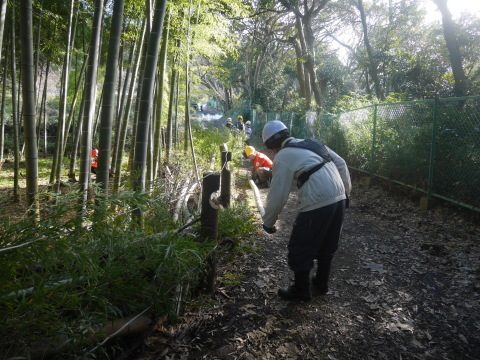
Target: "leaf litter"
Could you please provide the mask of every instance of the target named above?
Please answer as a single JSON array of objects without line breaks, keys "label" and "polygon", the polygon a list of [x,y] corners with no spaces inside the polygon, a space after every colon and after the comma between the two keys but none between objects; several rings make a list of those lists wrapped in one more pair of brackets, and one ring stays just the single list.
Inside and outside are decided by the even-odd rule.
[{"label": "leaf litter", "polygon": [[[279,230],[275,235],[258,234],[257,243],[264,251],[241,256],[237,261],[222,266],[219,271],[243,274],[242,284],[221,288],[228,296],[215,295],[215,306],[186,313],[169,329],[159,328],[147,339],[143,348],[134,358],[138,360],[155,359],[206,359],[210,360],[237,359],[255,360],[286,359],[339,359],[480,359],[480,239],[479,214],[460,209],[446,203],[435,209],[426,212],[418,209],[419,195],[392,185],[381,183],[368,187],[354,176],[350,207],[346,213],[342,238],[333,264],[329,293],[324,296],[315,296],[311,302],[290,302],[279,299],[276,293],[278,288],[289,284],[294,276],[286,265],[286,248],[292,224],[296,214],[296,193],[292,193],[277,223]],[[268,189],[260,189],[264,203]],[[259,228],[262,221],[258,215]]]}]

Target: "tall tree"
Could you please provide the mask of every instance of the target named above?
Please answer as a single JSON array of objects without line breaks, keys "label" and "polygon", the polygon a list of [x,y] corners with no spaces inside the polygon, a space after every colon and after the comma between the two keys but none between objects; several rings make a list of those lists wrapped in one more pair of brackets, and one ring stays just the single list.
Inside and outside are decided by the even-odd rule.
[{"label": "tall tree", "polygon": [[32,214],[39,216],[38,201],[38,155],[36,133],[36,105],[35,96],[34,73],[33,38],[32,11],[32,0],[21,0],[21,14],[20,18],[21,22],[22,66],[23,117],[24,134],[25,142],[26,185],[27,201],[31,209]]},{"label": "tall tree", "polygon": [[323,100],[317,74],[315,60],[315,41],[315,34],[312,22],[325,7],[329,0],[280,0],[280,3],[287,9],[295,14],[296,20],[296,29],[300,38],[304,37],[305,41],[304,55],[305,67],[308,73],[311,87],[314,95],[316,106],[321,108]]},{"label": "tall tree", "polygon": [[109,170],[111,149],[112,137],[112,129],[113,119],[115,112],[115,97],[116,83],[120,43],[120,38],[122,29],[124,6],[124,0],[115,0],[112,16],[113,21],[111,27],[106,71],[103,89],[104,98],[102,104],[99,144],[99,156],[97,174],[97,181],[105,193],[108,193],[109,185]]},{"label": "tall tree", "polygon": [[[122,166],[124,150],[124,146],[126,139],[126,134],[133,100],[134,90],[136,88],[137,80],[140,64],[142,61],[143,48],[145,44],[146,28],[146,21],[144,21],[141,28],[141,33],[137,41],[138,50],[136,52],[135,58],[129,66],[132,67],[129,91],[128,97],[123,115],[119,119],[120,125],[119,129],[118,144],[116,145],[115,168],[113,188],[114,193],[119,189],[122,173]],[[135,51],[131,53],[135,55]]]},{"label": "tall tree", "polygon": [[134,189],[138,191],[145,191],[146,165],[149,133],[151,118],[151,112],[153,101],[153,94],[158,57],[162,35],[163,26],[166,10],[167,0],[158,0],[156,4],[152,25],[149,38],[144,73],[143,72],[138,123],[135,142],[135,151],[133,165]]},{"label": "tall tree", "polygon": [[450,12],[447,6],[447,0],[433,0],[442,14],[442,18],[443,30],[446,44],[449,54],[455,84],[454,85],[454,92],[456,96],[464,96],[467,92],[467,79],[463,67],[462,58],[455,30],[455,26]]},{"label": "tall tree", "polygon": [[3,38],[4,30],[5,20],[7,5],[7,0],[0,0],[0,59],[3,57],[1,56],[3,52],[2,50],[3,42]]},{"label": "tall tree", "polygon": [[174,115],[175,95],[175,91],[176,85],[178,81],[178,67],[180,48],[180,40],[176,38],[175,54],[173,58],[171,69],[170,91],[168,111],[166,132],[165,133],[166,140],[165,143],[166,151],[165,160],[166,164],[169,164],[171,156],[173,144],[174,124]]},{"label": "tall tree", "polygon": [[363,37],[365,48],[367,52],[368,57],[369,71],[371,77],[374,83],[375,93],[377,98],[382,101],[385,99],[383,89],[382,89],[378,75],[377,63],[376,63],[373,52],[370,42],[368,31],[367,21],[363,0],[356,0],[355,5],[359,11],[363,32]]},{"label": "tall tree", "polygon": [[[19,172],[20,154],[19,123],[17,107],[17,92],[16,69],[16,59],[15,42],[16,44],[15,26],[10,26],[11,38],[11,78],[12,82],[11,86],[12,102],[12,112],[14,143],[14,175],[13,198],[14,202],[18,202],[20,198],[19,183]],[[11,11],[11,23],[14,24],[15,22],[15,11],[14,7]]]},{"label": "tall tree", "polygon": [[[92,149],[92,128],[95,108],[98,62],[98,56],[100,48],[100,38],[103,13],[103,0],[96,0],[88,56],[83,99],[84,104],[81,145],[80,168],[80,179],[79,177],[80,190],[82,195],[80,205],[83,210],[87,201],[87,192],[90,180],[91,151]],[[82,211],[79,215],[83,216]]]},{"label": "tall tree", "polygon": [[56,138],[56,144],[52,169],[52,174],[50,178],[51,182],[55,181],[55,188],[58,193],[60,191],[61,173],[63,165],[63,156],[64,142],[66,138],[66,119],[68,96],[69,75],[71,47],[72,23],[74,8],[74,0],[70,0],[70,7],[66,43],[66,48],[62,70],[61,89],[59,113]]},{"label": "tall tree", "polygon": [[160,165],[162,142],[162,124],[163,106],[165,77],[167,61],[169,34],[169,27],[171,12],[170,10],[167,23],[165,27],[160,53],[160,61],[158,73],[157,90],[157,98],[156,117],[155,115],[156,122],[154,138],[154,149],[153,164],[154,168],[153,171],[154,177],[158,176]]},{"label": "tall tree", "polygon": [[0,164],[3,164],[4,160],[4,156],[5,134],[5,109],[6,87],[6,83],[8,71],[8,57],[5,55],[4,60],[3,76],[2,87],[2,96],[0,112]]}]

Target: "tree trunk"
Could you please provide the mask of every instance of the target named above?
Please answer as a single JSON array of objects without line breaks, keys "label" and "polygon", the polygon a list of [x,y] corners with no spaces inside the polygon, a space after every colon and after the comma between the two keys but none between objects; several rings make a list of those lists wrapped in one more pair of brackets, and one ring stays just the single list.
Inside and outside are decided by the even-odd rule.
[{"label": "tree trunk", "polygon": [[88,55],[88,59],[85,82],[85,87],[83,99],[84,103],[82,131],[80,165],[80,175],[79,182],[81,194],[80,204],[81,210],[78,214],[83,218],[87,202],[88,190],[90,179],[91,156],[92,144],[92,126],[95,108],[96,91],[99,49],[101,28],[103,13],[103,0],[96,0],[89,50]]},{"label": "tree trunk", "polygon": [[[87,58],[85,55],[84,59],[84,63],[83,63],[79,81],[75,81],[75,92],[73,100],[69,110],[67,121],[65,128],[65,135],[63,151],[64,157],[65,155],[66,147],[68,142],[68,138],[70,134],[73,120],[75,113],[76,104],[80,90],[78,83],[81,83],[85,74],[86,64]],[[80,2],[77,2],[77,9],[73,12],[77,15],[73,17],[72,30],[72,35],[70,36],[71,42],[70,49],[74,49],[76,29],[77,29],[79,12],[78,7],[80,6]],[[71,68],[72,56],[70,56],[70,62],[68,66],[69,70]],[[75,67],[75,76],[76,78],[77,72]],[[73,142],[73,134],[72,136],[72,144]]]},{"label": "tree trunk", "polygon": [[[123,91],[125,87],[123,75],[124,71],[124,53],[126,50],[122,41],[120,41],[119,48],[118,62],[117,65],[118,69],[117,71],[118,75],[117,92],[116,103],[116,107],[114,110],[114,118],[118,120],[118,115],[123,98],[121,94],[123,95]],[[116,134],[118,129],[117,128],[118,121],[115,121],[115,128],[111,130]],[[126,27],[125,32],[129,30]],[[122,25],[125,26],[125,24]]]},{"label": "tree trunk", "polygon": [[363,30],[365,47],[368,55],[370,75],[373,81],[375,90],[376,96],[379,100],[385,100],[384,94],[378,76],[377,65],[374,59],[373,53],[369,39],[368,32],[366,17],[363,4],[363,0],[357,0],[357,7],[360,13],[361,21]]},{"label": "tree trunk", "polygon": [[[146,186],[148,183],[148,189],[150,190],[152,185],[153,179],[153,125],[153,119],[150,120],[150,125],[148,135],[147,157],[146,162]],[[151,95],[154,96],[156,95]]]},{"label": "tree trunk", "polygon": [[[153,150],[153,160],[152,158],[153,166],[153,175],[154,179],[160,176],[162,147],[162,118],[163,106],[164,84],[164,75],[165,71],[161,69],[164,69],[165,64],[160,66],[157,76],[156,101],[154,121]],[[160,53],[161,61],[163,61],[162,56],[162,50]]]},{"label": "tree trunk", "polygon": [[442,14],[442,20],[444,36],[449,54],[455,84],[454,85],[454,92],[456,96],[465,96],[467,93],[467,79],[463,67],[462,58],[455,31],[455,25],[447,6],[447,0],[433,0]]},{"label": "tree trunk", "polygon": [[186,66],[185,87],[185,110],[184,114],[185,118],[184,135],[184,153],[186,154],[188,150],[190,143],[189,141],[191,129],[190,108],[189,104],[190,100],[190,80],[188,72],[189,71],[188,66],[187,64]]},{"label": "tree trunk", "polygon": [[35,55],[36,53],[35,60],[35,75],[34,73],[35,81],[35,88],[37,88],[37,77],[39,65],[40,53],[41,33],[41,27],[43,16],[43,5],[44,1],[42,0],[39,7],[39,11],[40,13],[38,22],[37,27],[37,40],[35,46]]},{"label": "tree trunk", "polygon": [[0,168],[4,161],[5,134],[5,109],[6,87],[6,82],[8,71],[7,72],[8,66],[8,56],[4,56],[4,68],[3,75],[2,94],[1,109],[0,118]]},{"label": "tree trunk", "polygon": [[[253,93],[253,85],[251,79],[251,70],[253,67],[253,57],[255,43],[257,31],[258,24],[258,20],[255,20],[252,31],[251,40],[251,51],[245,53],[245,64],[246,64],[244,73],[245,79],[245,87],[247,91],[249,99],[249,108],[251,108],[255,101]],[[229,101],[228,97],[228,93],[225,86],[224,96],[226,105],[224,105],[225,111],[226,112],[228,111]]]},{"label": "tree trunk", "polygon": [[72,151],[71,155],[68,176],[70,182],[76,182],[76,176],[75,172],[76,160],[80,143],[82,131],[83,123],[82,118],[83,120],[84,106],[84,98],[82,97],[80,106],[80,110],[78,116],[77,124],[73,138]]},{"label": "tree trunk", "polygon": [[66,138],[65,130],[68,94],[69,75],[70,55],[73,13],[74,5],[74,0],[70,0],[70,10],[67,31],[67,38],[65,56],[62,70],[61,91],[59,113],[56,140],[56,145],[52,169],[52,173],[54,173],[55,189],[56,192],[60,192],[61,172],[63,165],[63,156],[64,142]]},{"label": "tree trunk", "polygon": [[[92,143],[93,145],[93,141],[97,132],[97,128],[99,123],[99,120],[101,112],[100,110],[101,110],[103,102],[103,98],[104,94],[103,89],[102,87],[100,97],[98,102],[98,106],[96,106],[97,111],[95,117],[94,115],[94,120],[92,130]],[[100,47],[101,50],[101,44],[99,47]]]},{"label": "tree trunk", "polygon": [[[133,174],[134,178],[133,185],[135,191],[145,191],[145,180],[148,140],[148,134],[150,125],[152,102],[153,104],[153,92],[155,81],[155,76],[161,40],[167,0],[158,0],[156,4],[152,26],[149,36],[148,46],[144,72],[142,80],[142,84],[139,114],[135,144],[135,152],[133,166]],[[139,213],[137,211],[134,216],[138,217]]]},{"label": "tree trunk", "polygon": [[103,97],[100,129],[98,167],[97,172],[97,182],[105,193],[108,193],[109,183],[109,171],[112,136],[112,129],[113,119],[115,112],[115,93],[116,85],[115,83],[117,75],[121,31],[123,22],[124,0],[115,0],[112,17],[112,22],[107,60],[107,65],[103,89],[104,99]]},{"label": "tree trunk", "polygon": [[34,70],[33,41],[32,10],[32,0],[21,0],[21,23],[22,65],[23,117],[25,140],[26,185],[27,204],[30,208],[29,214],[38,217],[39,215],[39,207],[37,194],[38,192],[38,154],[36,132],[36,108],[35,93]]},{"label": "tree trunk", "polygon": [[297,80],[298,78],[301,93],[304,98],[306,97],[307,93],[306,94],[305,75],[304,68],[302,59],[302,55],[301,46],[299,40],[295,39],[292,40],[294,46],[296,57],[296,64]]},{"label": "tree trunk", "polygon": [[[173,139],[174,147],[178,149],[179,141],[180,143],[179,134],[178,117],[179,101],[180,91],[179,93],[180,83],[180,73],[178,73],[175,85],[175,110],[174,114],[173,135]],[[178,65],[180,66],[180,62]]]},{"label": "tree trunk", "polygon": [[307,48],[304,33],[304,31],[301,19],[297,15],[296,22],[296,26],[298,37],[299,50],[300,50],[299,56],[300,56],[297,60],[302,64],[302,68],[303,72],[302,79],[304,82],[304,86],[306,105],[306,110],[311,108],[312,95],[312,91],[310,78],[310,74],[306,68]]},{"label": "tree trunk", "polygon": [[48,82],[50,67],[50,60],[47,60],[47,63],[45,73],[44,87],[41,104],[40,105],[40,114],[38,123],[39,127],[38,133],[40,138],[41,131],[40,130],[43,123],[43,157],[46,158],[48,153],[47,121],[46,102],[48,86]]},{"label": "tree trunk", "polygon": [[[191,58],[190,53],[190,46],[192,38],[191,23],[191,11],[192,1],[190,1],[190,5],[188,11],[189,16],[187,22],[186,42],[185,61],[185,91],[184,126],[184,153],[186,154],[188,150],[189,144],[189,139],[191,134],[190,111],[190,62]],[[179,86],[177,86],[177,106],[178,104],[178,90]]]},{"label": "tree trunk", "polygon": [[[135,93],[136,93],[135,99],[134,112],[133,130],[132,132],[131,143],[128,162],[128,169],[132,170],[135,154],[135,142],[138,124],[141,96],[139,95],[142,91],[144,71],[145,71],[145,66],[147,55],[148,41],[149,33],[151,29],[151,19],[147,16],[145,24],[146,27],[144,39],[144,43],[142,45],[142,49],[140,63],[140,72],[139,76],[138,83]],[[151,3],[147,0],[146,0],[147,4]]]},{"label": "tree trunk", "polygon": [[[123,114],[124,109],[128,94],[128,89],[130,82],[131,73],[133,64],[133,56],[134,58],[137,43],[135,41],[131,48],[129,56],[128,61],[130,61],[130,66],[127,67],[127,71],[123,80],[121,92],[121,96],[118,97],[119,99],[116,116],[114,139],[112,150],[110,169],[110,174],[114,175],[116,171],[116,161],[118,150],[119,139],[120,135],[121,121]],[[122,70],[120,70],[120,77],[122,73]],[[123,64],[120,68],[121,69],[123,69]],[[120,49],[120,54],[122,51]],[[122,62],[124,60],[119,60]]]},{"label": "tree trunk", "polygon": [[305,69],[308,71],[310,80],[310,86],[312,90],[317,108],[321,108],[323,100],[321,92],[320,87],[318,83],[316,72],[315,61],[315,46],[314,44],[315,40],[311,26],[311,22],[310,15],[307,15],[303,22],[305,34],[305,39],[307,46],[307,53],[305,65]]},{"label": "tree trunk", "polygon": [[[80,76],[76,85],[75,93],[70,107],[69,114],[67,121],[65,133],[68,135],[70,133],[70,129],[72,125],[75,112],[76,105],[80,91],[83,80],[85,75],[87,60],[87,56],[85,56],[81,71],[80,72]],[[65,139],[64,144],[63,153],[65,153],[65,149],[67,142]]]},{"label": "tree trunk", "polygon": [[170,12],[169,13],[169,17],[164,30],[162,44],[160,52],[160,62],[158,71],[157,90],[157,103],[155,120],[156,122],[154,138],[153,172],[155,178],[159,175],[162,141],[162,118],[163,108],[164,86],[167,63],[169,32]]},{"label": "tree trunk", "polygon": [[292,79],[289,77],[285,85],[284,94],[282,101],[282,103],[281,107],[282,111],[285,111],[285,106],[287,105],[288,99],[288,92],[291,87],[292,83]]},{"label": "tree trunk", "polygon": [[[170,159],[173,142],[172,140],[173,134],[173,121],[174,121],[173,117],[175,97],[175,85],[177,81],[178,72],[176,68],[177,64],[178,54],[177,54],[174,59],[172,67],[172,71],[170,83],[170,92],[168,114],[167,120],[166,139],[166,157],[165,162],[167,165],[170,163]],[[180,41],[177,39],[176,44],[177,51],[179,51],[180,45]]]},{"label": "tree trunk", "polygon": [[113,187],[113,192],[117,192],[119,187],[122,173],[122,166],[124,149],[124,145],[126,140],[126,136],[131,107],[133,99],[133,91],[136,87],[136,81],[141,61],[142,61],[141,56],[143,52],[144,40],[146,33],[146,21],[142,26],[141,35],[139,38],[139,44],[136,59],[131,65],[134,69],[131,74],[130,87],[127,101],[125,111],[119,120],[121,125],[120,128],[119,140],[117,150],[114,180]]},{"label": "tree trunk", "polygon": [[[11,72],[12,84],[11,88],[12,98],[12,115],[14,138],[14,147],[13,151],[14,155],[14,174],[13,197],[13,201],[17,203],[20,199],[19,182],[19,167],[20,157],[19,134],[19,126],[17,102],[16,66],[15,38],[15,26],[11,26],[10,30],[11,32]],[[15,12],[12,8],[11,15],[11,23],[14,24],[15,22],[14,16]]]},{"label": "tree trunk", "polygon": [[264,46],[263,46],[259,55],[256,62],[255,67],[253,79],[253,84],[252,97],[255,104],[256,101],[256,96],[258,85],[258,81],[261,67],[262,67],[267,51],[267,45],[266,45]]},{"label": "tree trunk", "polygon": [[4,30],[5,20],[7,5],[7,0],[0,0],[0,59],[2,58],[3,50],[2,48],[3,44],[3,38]]}]

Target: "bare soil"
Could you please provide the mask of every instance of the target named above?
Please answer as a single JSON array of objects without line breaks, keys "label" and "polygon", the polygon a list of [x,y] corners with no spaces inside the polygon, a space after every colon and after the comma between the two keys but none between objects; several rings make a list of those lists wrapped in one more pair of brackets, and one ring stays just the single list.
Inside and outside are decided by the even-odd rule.
[{"label": "bare soil", "polygon": [[[291,283],[292,273],[286,265],[286,249],[292,224],[296,215],[296,193],[292,192],[277,224],[279,231],[271,236],[260,231],[256,242],[263,250],[241,256],[236,262],[222,265],[219,271],[219,277],[226,273],[241,275],[241,284],[219,287],[214,295],[215,305],[200,309],[192,309],[182,316],[176,326],[158,328],[146,341],[142,351],[132,359],[223,359],[271,360],[275,359],[480,359],[480,239],[479,214],[468,212],[446,204],[427,212],[418,209],[419,195],[384,184],[364,186],[360,177],[354,177],[350,206],[347,211],[340,247],[334,259],[329,294],[315,297],[309,302],[291,302],[280,299],[277,294],[278,287]],[[269,189],[260,189],[264,201]],[[259,229],[262,222],[258,214]]]}]

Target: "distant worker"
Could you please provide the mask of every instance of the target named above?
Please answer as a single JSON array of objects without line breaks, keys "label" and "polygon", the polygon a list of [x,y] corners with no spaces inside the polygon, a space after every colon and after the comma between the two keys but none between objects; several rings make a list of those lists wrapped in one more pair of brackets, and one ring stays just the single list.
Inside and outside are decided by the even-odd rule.
[{"label": "distant worker", "polygon": [[91,171],[94,175],[95,174],[97,173],[98,161],[98,150],[94,147],[92,147],[91,154]]},{"label": "distant worker", "polygon": [[245,144],[248,145],[250,144],[250,140],[252,133],[251,123],[250,121],[246,121],[245,124]]},{"label": "distant worker", "polygon": [[224,125],[228,128],[232,128],[234,127],[232,121],[232,119],[230,118],[228,118],[226,124]]},{"label": "distant worker", "polygon": [[245,155],[251,159],[253,167],[252,170],[252,178],[258,187],[269,187],[272,177],[272,168],[273,164],[271,159],[266,155],[260,152],[255,150],[255,148],[251,146],[247,146],[245,149]]},{"label": "distant worker", "polygon": [[238,116],[237,119],[236,124],[236,128],[241,131],[245,130],[244,129],[244,125],[243,118],[242,116]]},{"label": "distant worker", "polygon": [[299,211],[296,217],[288,245],[288,265],[294,273],[295,280],[293,284],[278,291],[279,296],[286,299],[307,301],[311,299],[310,278],[310,271],[314,266],[314,260],[317,260],[316,276],[311,280],[320,294],[327,294],[331,263],[337,249],[343,222],[345,209],[348,205],[348,197],[351,190],[351,181],[347,165],[343,158],[317,140],[311,139],[302,140],[290,137],[288,129],[281,121],[276,120],[267,123],[263,129],[262,136],[264,145],[275,153],[272,182],[267,196],[265,212],[263,216],[263,229],[270,234],[276,232],[275,224],[289,196],[293,182],[297,183]]}]

